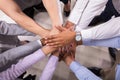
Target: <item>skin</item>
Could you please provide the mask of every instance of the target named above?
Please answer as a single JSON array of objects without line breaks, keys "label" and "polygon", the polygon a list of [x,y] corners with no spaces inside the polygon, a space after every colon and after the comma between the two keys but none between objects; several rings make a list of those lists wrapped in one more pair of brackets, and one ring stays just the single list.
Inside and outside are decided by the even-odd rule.
[{"label": "skin", "polygon": [[64,27],[68,28],[66,29],[73,28],[74,28],[75,24],[69,21],[67,21]]},{"label": "skin", "polygon": [[77,44],[74,42],[72,42],[72,43],[66,46],[67,48],[68,46],[68,50],[66,50],[68,51],[64,50],[61,52],[64,54],[64,58],[63,56],[62,59],[69,67],[70,65],[74,60],[75,62],[75,53]]},{"label": "skin", "polygon": [[70,30],[62,27],[58,27],[59,31],[61,31],[61,33],[59,34],[54,35],[50,36],[45,39],[46,40],[45,43],[46,44],[50,46],[56,47],[60,46],[58,47],[64,46],[76,40],[75,39],[76,32]]},{"label": "skin", "polygon": [[[46,8],[51,19],[53,28],[52,29],[51,31],[46,29],[42,28],[43,27],[39,25],[34,21],[26,15],[24,14],[20,8],[14,1],[15,0],[0,0],[0,10],[1,10],[5,13],[10,17],[17,23],[22,27],[27,30],[36,34],[44,38],[45,37],[49,35],[58,34],[59,32],[56,28],[55,26],[61,26],[62,24],[62,23],[58,14],[59,14],[57,2],[57,0],[51,0],[53,1],[47,0],[43,0],[43,3]],[[45,48],[45,50],[43,50],[46,54],[47,53],[49,52],[44,51],[50,48],[52,47],[47,46]],[[54,49],[52,50],[58,49],[57,48],[53,48],[55,49],[52,48],[51,50]]]},{"label": "skin", "polygon": [[[46,37],[50,32],[50,31],[43,28],[30,18],[24,14],[20,8],[14,1],[15,0],[0,0],[0,10],[1,10],[5,13],[10,17],[17,23],[22,27],[27,30],[41,36],[42,37]],[[43,0],[43,2],[47,10],[52,21],[53,30],[54,28],[55,30],[55,26],[60,26],[62,25],[60,19],[59,15],[58,14],[59,12],[58,11],[57,0],[51,0],[53,1],[47,0]],[[51,9],[52,7],[52,11]]]},{"label": "skin", "polygon": [[43,54],[47,55],[56,50],[56,49],[49,46],[44,46],[44,48],[43,46],[41,50],[45,53]]}]

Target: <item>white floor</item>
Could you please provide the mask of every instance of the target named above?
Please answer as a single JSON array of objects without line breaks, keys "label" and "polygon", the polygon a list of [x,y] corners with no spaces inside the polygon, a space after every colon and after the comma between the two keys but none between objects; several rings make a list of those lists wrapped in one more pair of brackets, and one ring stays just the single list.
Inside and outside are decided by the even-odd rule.
[{"label": "white floor", "polygon": [[[79,62],[83,65],[87,67],[94,66],[103,68],[107,68],[111,66],[111,61],[110,57],[108,53],[108,49],[104,47],[98,47],[90,46],[92,47],[84,46],[78,46],[76,50],[76,60]],[[55,72],[52,80],[77,80],[74,75],[65,64],[64,62],[60,62],[57,67],[57,68]],[[51,23],[49,17],[48,19],[48,15],[45,11],[44,13],[42,12],[41,12],[35,16],[35,21],[38,22],[38,23],[46,28],[49,28],[47,29],[51,28]],[[28,71],[28,72],[32,74],[36,74],[37,75],[37,79],[35,80],[39,80],[38,79],[48,60],[48,57],[46,58],[40,62],[39,62],[31,67]],[[13,21],[1,12],[0,13],[0,20],[2,20],[6,21],[10,23],[11,23],[15,22]],[[32,38],[32,40],[36,40],[38,38],[36,37],[29,37],[30,41]],[[27,38],[23,37],[22,38],[20,37],[23,41],[23,39],[28,39],[28,36]]]}]

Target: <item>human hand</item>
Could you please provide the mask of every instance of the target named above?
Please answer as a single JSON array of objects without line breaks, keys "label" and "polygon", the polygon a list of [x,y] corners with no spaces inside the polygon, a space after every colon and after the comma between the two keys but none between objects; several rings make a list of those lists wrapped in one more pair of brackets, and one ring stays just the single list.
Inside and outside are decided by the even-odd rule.
[{"label": "human hand", "polygon": [[64,27],[73,31],[75,26],[75,24],[69,21],[67,21]]},{"label": "human hand", "polygon": [[59,61],[64,60],[62,61],[66,61],[66,58],[69,57],[74,60],[75,58],[76,45],[76,44],[77,43],[74,42],[70,43],[70,44],[63,47],[61,49],[59,52],[60,56],[59,54]]},{"label": "human hand", "polygon": [[47,37],[50,33],[50,30],[44,28],[42,32],[43,32],[43,33],[39,35],[43,38]]},{"label": "human hand", "polygon": [[42,47],[41,50],[45,53],[43,54],[47,55],[55,51],[55,53],[58,48],[56,48],[49,46],[46,45]]},{"label": "human hand", "polygon": [[74,41],[76,33],[73,31],[69,31],[71,30],[61,27],[57,27],[58,30],[62,32],[61,33],[54,35],[48,36],[45,41],[45,44],[50,45],[48,46],[59,47],[64,46],[72,42],[73,41]]},{"label": "human hand", "polygon": [[57,27],[53,27],[51,31],[50,32],[49,36],[52,35],[59,34],[61,32],[56,28],[58,27],[60,26],[57,26]]},{"label": "human hand", "polygon": [[69,66],[72,62],[73,61],[75,60],[75,53],[77,44],[75,43],[76,42],[72,43],[72,48],[69,50],[71,50],[69,55],[65,55],[67,56],[63,58],[65,63]]}]

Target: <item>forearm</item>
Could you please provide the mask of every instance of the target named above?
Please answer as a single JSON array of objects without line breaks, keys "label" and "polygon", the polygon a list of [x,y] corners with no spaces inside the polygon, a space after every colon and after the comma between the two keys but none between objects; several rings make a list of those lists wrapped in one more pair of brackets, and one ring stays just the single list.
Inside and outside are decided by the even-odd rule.
[{"label": "forearm", "polygon": [[41,44],[40,44],[36,41],[29,43],[15,48],[8,50],[1,54],[0,55],[0,72],[4,70],[3,69],[6,65],[10,64],[9,65],[11,64],[12,65],[14,61],[18,60],[28,55],[41,48]]},{"label": "forearm", "polygon": [[42,51],[43,50],[38,49],[40,50],[38,50],[32,54],[26,57],[22,60],[17,63],[18,64],[12,65],[12,67],[8,69],[7,70],[0,73],[0,78],[3,80],[14,80],[18,77],[29,68],[34,64],[46,56],[45,55]]},{"label": "forearm", "polygon": [[83,12],[81,17],[79,19],[79,23],[78,21],[77,28],[80,29],[86,29],[91,21],[92,21],[93,18],[102,12],[108,0],[89,0],[88,5],[87,3],[86,7]]},{"label": "forearm", "polygon": [[85,67],[81,65],[75,61],[73,61],[72,63],[71,61],[70,68],[74,73],[79,80],[102,80],[102,79],[98,77],[90,71]]},{"label": "forearm", "polygon": [[53,1],[47,0],[43,0],[44,5],[46,8],[52,21],[52,25],[53,27],[58,26],[62,26],[63,22],[62,14],[61,10],[61,6],[59,0],[51,0]]},{"label": "forearm", "polygon": [[[4,12],[14,20],[21,26],[27,30],[34,33],[39,35],[42,36],[45,34],[44,31],[44,29],[42,28],[35,22],[30,18],[24,14],[18,6],[13,0],[9,0],[7,1],[5,0],[1,0],[0,3],[0,9]],[[3,7],[6,6],[8,7]]]},{"label": "forearm", "polygon": [[5,35],[19,35],[30,36],[34,36],[36,35],[24,29],[18,25],[16,24],[10,24],[3,21],[0,21],[0,34]]},{"label": "forearm", "polygon": [[58,58],[59,57],[52,55],[49,60],[46,66],[43,71],[43,72],[39,80],[51,80],[54,72],[58,63]]},{"label": "forearm", "polygon": [[71,12],[70,17],[69,15],[68,21],[69,21],[75,24],[79,24],[78,23],[83,13],[86,8],[87,4],[88,6],[89,0],[77,0],[73,9]]},{"label": "forearm", "polygon": [[96,26],[96,27],[84,30],[81,31],[82,39],[83,43],[90,41],[97,40],[107,39],[115,37],[120,36],[120,30],[119,32],[120,29],[119,24],[120,26],[119,19],[120,21],[120,17],[113,19],[103,24]]},{"label": "forearm", "polygon": [[45,55],[47,55],[54,50],[50,48],[47,46],[43,46],[45,47],[41,47],[43,48],[38,50],[37,51],[30,55],[26,57],[22,60],[17,63],[16,65],[12,65],[12,67],[8,69],[7,70],[0,73],[0,79],[5,80],[14,80],[29,68],[34,64],[45,57]]},{"label": "forearm", "polygon": [[113,38],[108,39],[98,40],[88,41],[83,43],[82,45],[91,46],[96,46],[107,47],[120,48],[120,37],[115,37]]}]

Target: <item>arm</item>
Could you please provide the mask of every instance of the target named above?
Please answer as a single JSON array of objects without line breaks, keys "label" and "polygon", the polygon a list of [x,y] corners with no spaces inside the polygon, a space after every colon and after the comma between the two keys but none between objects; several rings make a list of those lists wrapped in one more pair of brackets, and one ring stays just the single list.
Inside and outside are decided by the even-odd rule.
[{"label": "arm", "polygon": [[47,10],[51,19],[52,23],[52,29],[50,33],[50,35],[58,34],[59,32],[60,31],[56,29],[56,25],[57,27],[62,26],[63,22],[62,11],[61,12],[62,8],[61,10],[61,5],[59,0],[51,0],[53,1],[47,0],[43,0],[43,3]]},{"label": "arm", "polygon": [[37,23],[23,13],[16,3],[15,4],[14,0],[0,0],[0,9],[4,12],[14,20],[21,26],[25,29],[29,31],[39,35],[43,37],[47,35],[48,35],[48,31],[39,26]]},{"label": "arm", "polygon": [[68,22],[73,24],[76,25],[78,25],[76,24],[80,21],[79,20],[83,13],[85,9],[89,2],[89,0],[77,0],[73,9],[72,10],[70,15],[68,19]]},{"label": "arm", "polygon": [[7,70],[0,73],[0,79],[5,80],[14,80],[29,68],[34,64],[40,60],[42,60],[45,56],[46,55],[47,55],[53,51],[54,51],[54,49],[49,47],[50,46],[44,46],[43,48],[38,50],[32,54],[26,57],[22,60],[17,63],[16,65],[12,65],[12,67],[8,69]]},{"label": "arm", "polygon": [[[38,41],[33,41],[35,42],[31,42],[27,44],[21,46],[8,50],[1,54],[0,55],[0,72],[4,70],[4,68],[7,68],[5,66],[9,67],[13,64],[13,62],[18,60],[32,53],[40,48],[41,48],[41,44],[38,43]],[[6,66],[9,65],[10,65],[10,66]]]},{"label": "arm", "polygon": [[50,0],[52,1],[48,0],[43,0],[43,3],[47,10],[52,21],[52,25],[54,29],[55,26],[62,26],[63,22],[62,14],[61,9],[61,5],[59,0]]},{"label": "arm", "polygon": [[120,48],[120,36],[118,37],[111,38],[107,39],[99,40],[95,40],[84,42],[84,40],[82,45],[91,46],[96,46],[107,47]]},{"label": "arm", "polygon": [[93,18],[97,15],[101,13],[106,4],[108,0],[78,0],[75,5],[75,6],[72,11],[70,16],[69,17],[68,21],[75,24],[76,25],[78,25],[76,26],[80,28],[78,29],[82,29],[87,28],[87,27]]},{"label": "arm", "polygon": [[70,68],[79,80],[102,80],[102,79],[98,77],[90,71],[85,67],[81,65],[75,61],[73,61],[71,60],[69,64],[68,64]]},{"label": "arm", "polygon": [[[101,79],[94,74],[85,67],[76,62],[74,57],[75,55],[75,51],[76,49],[74,44],[73,46],[70,50],[72,49],[72,51],[70,51],[68,53],[64,53],[68,55],[64,58],[65,63],[70,67],[70,68],[79,80],[103,80]],[[71,54],[69,53],[71,52]]]},{"label": "arm", "polygon": [[19,25],[15,24],[10,24],[3,21],[0,21],[0,34],[5,35],[23,35],[30,36],[34,36],[36,35],[20,27]]},{"label": "arm", "polygon": [[[120,36],[120,31],[119,31],[120,29],[119,24],[120,26],[119,19],[120,21],[120,17],[113,19],[105,23],[89,29],[83,30],[78,30],[81,32],[82,40],[78,43],[83,44],[81,43],[85,44],[89,43],[95,40],[102,40],[112,38],[119,36]],[[55,35],[50,37],[46,42],[47,43],[48,41],[48,44],[53,46],[54,45],[64,45],[75,39],[75,33],[74,31],[70,31],[65,29],[61,27],[62,28],[58,30],[62,30],[61,34]],[[72,35],[69,35],[70,34]]]},{"label": "arm", "polygon": [[43,71],[39,80],[52,80],[52,77],[58,63],[58,57],[53,55],[52,55],[49,60],[46,66]]}]

